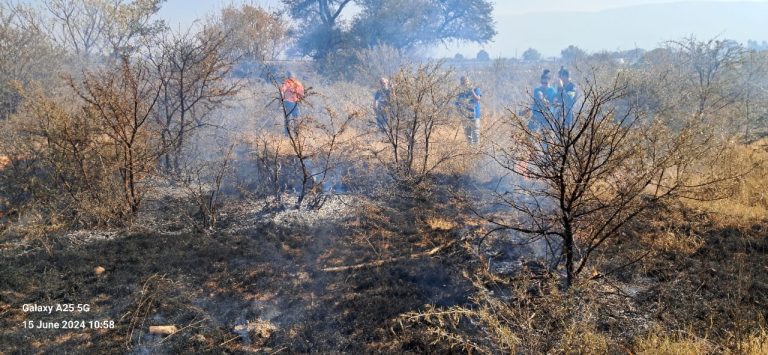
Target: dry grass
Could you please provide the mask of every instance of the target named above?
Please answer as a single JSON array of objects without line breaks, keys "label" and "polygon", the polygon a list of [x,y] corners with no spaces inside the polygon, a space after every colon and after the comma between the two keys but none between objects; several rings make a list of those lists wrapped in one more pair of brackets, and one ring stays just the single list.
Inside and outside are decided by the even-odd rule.
[{"label": "dry grass", "polygon": [[279,156],[291,156],[293,153],[289,140],[285,135],[267,131],[263,131],[259,132],[247,132],[242,134],[241,139],[244,144],[247,144],[251,151],[257,151],[264,149],[265,145],[271,151],[275,153]]},{"label": "dry grass", "polygon": [[[337,137],[335,156],[339,156],[345,163],[359,166],[361,162],[366,162],[365,167],[370,173],[379,169],[384,169],[388,166],[394,164],[391,146],[378,131],[370,129],[366,123],[367,117],[356,117],[357,124],[350,127]],[[436,167],[431,174],[442,174],[452,176],[467,174],[475,167],[474,159],[478,155],[468,144],[459,123],[454,126],[444,126],[436,129],[431,140],[431,147],[427,165]],[[283,132],[272,129],[266,129],[254,132],[247,132],[240,135],[241,141],[252,151],[257,152],[266,150],[283,158],[290,158],[295,155],[290,141]],[[324,155],[329,144],[328,135],[316,127],[308,127],[304,134],[307,138],[306,153],[320,155]],[[421,154],[417,159],[424,159]]]},{"label": "dry grass", "polygon": [[718,168],[725,171],[749,171],[749,173],[739,179],[736,183],[731,194],[726,198],[710,202],[694,201],[686,201],[687,204],[693,208],[743,220],[752,220],[768,218],[768,192],[766,188],[768,184],[768,139],[764,139],[746,146],[736,146],[730,154],[730,165]]},{"label": "dry grass", "polygon": [[555,352],[566,354],[606,354],[610,352],[611,348],[611,341],[606,335],[588,327],[589,326],[579,325],[573,325],[567,328],[563,337],[562,346]]},{"label": "dry grass", "polygon": [[656,233],[650,235],[646,235],[643,237],[644,241],[648,243],[649,247],[662,252],[667,252],[678,253],[686,255],[690,255],[696,252],[704,245],[705,241],[700,236],[694,235],[686,236],[682,237],[669,230],[668,232]]},{"label": "dry grass", "polygon": [[[768,354],[768,335],[764,327],[764,305],[768,281],[765,277],[766,242],[763,219],[752,219],[695,210],[683,205],[660,207],[629,226],[625,236],[605,251],[605,256],[596,262],[596,270],[602,273],[637,260],[612,276],[593,281],[584,280],[574,289],[564,294],[552,286],[542,288],[542,283],[524,278],[510,280],[489,275],[483,269],[471,271],[473,275],[485,275],[477,286],[472,306],[428,309],[403,315],[403,336],[413,338],[420,334],[422,341],[442,349],[481,353],[577,353],[698,354],[719,353]],[[766,177],[750,176],[752,182]]]},{"label": "dry grass", "polygon": [[758,332],[749,336],[744,339],[738,344],[737,349],[741,354],[748,355],[761,355],[768,354],[768,331],[762,327]]},{"label": "dry grass", "polygon": [[452,229],[456,226],[454,222],[448,219],[440,217],[430,217],[425,220],[430,229],[438,231],[448,231]]},{"label": "dry grass", "polygon": [[[418,337],[439,349],[483,354],[506,353],[601,354],[615,352],[617,348],[615,340],[597,329],[597,316],[600,306],[593,302],[599,295],[589,288],[574,289],[567,293],[559,291],[554,283],[538,282],[528,279],[520,279],[513,283],[498,278],[481,270],[477,270],[475,286],[478,291],[474,298],[475,304],[471,306],[456,306],[448,308],[428,308],[422,311],[406,313],[398,319],[404,337]],[[506,288],[510,288],[509,300],[500,298],[495,294]]]},{"label": "dry grass", "polygon": [[707,340],[696,337],[685,332],[680,332],[668,333],[660,329],[655,329],[645,337],[638,340],[635,346],[635,353],[645,355],[655,354],[662,355],[698,355],[712,353],[713,347]]}]

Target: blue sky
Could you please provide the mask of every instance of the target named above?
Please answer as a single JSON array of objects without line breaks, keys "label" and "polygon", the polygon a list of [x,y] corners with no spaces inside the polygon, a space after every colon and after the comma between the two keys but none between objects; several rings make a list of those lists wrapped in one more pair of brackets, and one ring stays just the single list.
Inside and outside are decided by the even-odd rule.
[{"label": "blue sky", "polygon": [[[437,47],[431,50],[432,55],[443,56],[459,52],[467,56],[473,56],[481,48],[486,49],[493,56],[515,56],[529,47],[537,48],[546,56],[553,56],[569,44],[574,44],[592,52],[603,50],[630,49],[635,47],[651,48],[666,40],[675,39],[692,34],[702,38],[717,36],[732,38],[743,42],[749,39],[768,40],[768,25],[752,25],[752,22],[741,23],[740,19],[747,17],[763,23],[753,17],[758,14],[733,11],[715,14],[705,21],[699,21],[682,10],[679,17],[667,19],[673,23],[654,24],[653,16],[645,23],[636,25],[637,28],[626,28],[627,32],[608,33],[615,29],[595,24],[579,24],[576,32],[570,34],[572,38],[563,38],[563,30],[557,22],[541,26],[535,21],[531,21],[531,13],[551,13],[553,18],[558,18],[557,13],[567,13],[574,18],[592,18],[604,23],[603,17],[584,13],[612,10],[641,5],[660,4],[670,4],[670,8],[679,8],[690,1],[676,0],[514,0],[510,1],[495,1],[494,16],[497,20],[499,33],[493,43],[480,46],[461,44]],[[280,0],[167,0],[159,14],[170,26],[186,28],[196,19],[201,19],[214,14],[228,4],[250,3],[273,9],[280,7]],[[694,0],[698,3],[732,3],[735,10],[738,4],[747,2],[768,4],[768,0]],[[625,13],[628,22],[632,22],[633,18]],[[619,22],[623,19],[609,18],[610,20]],[[594,31],[588,31],[590,26],[594,27]],[[530,27],[540,27],[534,31]],[[768,13],[763,13],[764,18]]]},{"label": "blue sky", "polygon": [[175,28],[179,26],[183,27],[187,27],[196,19],[201,19],[214,14],[224,7],[230,4],[237,4],[246,3],[259,5],[265,8],[276,8],[280,6],[280,0],[185,0],[168,0],[163,4],[159,14],[170,25]]}]

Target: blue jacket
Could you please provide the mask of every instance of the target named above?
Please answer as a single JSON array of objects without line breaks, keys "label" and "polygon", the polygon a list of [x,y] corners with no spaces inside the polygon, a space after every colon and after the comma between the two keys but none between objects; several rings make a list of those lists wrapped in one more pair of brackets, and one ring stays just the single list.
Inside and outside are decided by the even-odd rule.
[{"label": "blue jacket", "polygon": [[[578,94],[576,86],[573,82],[570,82],[559,89],[555,97],[556,105],[557,118],[564,117],[565,123],[567,125],[571,125],[573,120],[573,108],[577,100]],[[564,116],[561,110],[565,111]]]},{"label": "blue jacket", "polygon": [[554,105],[553,103],[557,95],[557,90],[553,87],[548,86],[547,88],[536,87],[533,92],[533,104],[531,108],[532,112],[532,119],[529,128],[546,126],[546,121],[543,113],[548,111],[554,114]]}]

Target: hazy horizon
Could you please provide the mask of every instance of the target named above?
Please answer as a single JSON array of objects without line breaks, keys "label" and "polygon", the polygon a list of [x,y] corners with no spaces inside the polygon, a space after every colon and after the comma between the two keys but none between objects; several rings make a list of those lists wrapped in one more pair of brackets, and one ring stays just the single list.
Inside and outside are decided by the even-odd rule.
[{"label": "hazy horizon", "polygon": [[[535,1],[525,2],[505,2],[495,1],[494,16],[498,33],[493,42],[483,45],[462,43],[425,49],[425,53],[432,56],[452,56],[458,52],[467,57],[474,57],[480,49],[485,49],[493,57],[518,57],[527,47],[537,48],[545,57],[558,56],[561,50],[571,44],[575,45],[589,52],[598,52],[606,50],[624,50],[636,48],[652,49],[665,41],[693,35],[699,38],[727,38],[745,42],[749,39],[768,40],[768,27],[761,26],[768,11],[768,0],[697,0],[693,1],[657,0],[585,0],[577,2],[570,0],[551,0],[546,2]],[[214,15],[222,8],[230,4],[251,3],[270,9],[277,9],[282,5],[279,0],[169,0],[163,6],[159,14],[172,28],[189,27],[195,20]],[[753,6],[764,7],[766,11],[752,11]],[[643,9],[649,9],[650,13],[643,13]],[[727,5],[728,11],[722,11]]]},{"label": "hazy horizon", "polygon": [[[572,44],[592,53],[604,51],[657,48],[665,42],[691,36],[701,39],[717,38],[735,40],[743,44],[748,40],[768,41],[768,30],[764,24],[768,8],[768,1],[682,1],[671,3],[644,4],[596,11],[557,11],[502,15],[496,17],[498,33],[491,44],[464,44],[439,47],[431,52],[437,56],[451,56],[456,53],[473,58],[480,49],[485,49],[493,57],[517,57],[528,48],[535,48],[546,57],[559,56],[561,50]],[[547,25],[538,27],[542,21]]]}]

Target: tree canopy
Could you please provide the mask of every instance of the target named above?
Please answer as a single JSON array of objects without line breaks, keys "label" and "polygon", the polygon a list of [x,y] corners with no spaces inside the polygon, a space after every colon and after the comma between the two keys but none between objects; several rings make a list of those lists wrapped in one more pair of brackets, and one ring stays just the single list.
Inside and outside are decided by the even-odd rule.
[{"label": "tree canopy", "polygon": [[587,53],[579,47],[573,45],[569,45],[569,46],[561,51],[561,57],[564,61],[568,62],[572,62],[579,59],[586,57]]},{"label": "tree canopy", "polygon": [[[493,5],[490,1],[450,0],[283,0],[292,17],[301,22],[297,31],[296,53],[318,59],[343,49],[356,49],[367,48],[378,45],[386,45],[398,49],[409,49],[442,42],[459,41],[486,43],[496,34],[495,25],[492,16]],[[359,13],[349,20],[341,18],[351,3],[360,9]]]},{"label": "tree canopy", "polygon": [[165,22],[154,17],[166,0],[90,0],[78,1],[56,0],[44,0],[35,5],[19,4],[13,6],[18,13],[23,27],[29,27],[46,34],[54,42],[79,56],[88,57],[95,55],[110,56],[114,58],[133,52],[140,44],[141,38],[147,38],[162,31],[165,27]]},{"label": "tree canopy", "polygon": [[528,61],[536,61],[541,59],[541,56],[540,52],[533,48],[528,48],[527,50],[523,52],[522,57],[523,60]]},{"label": "tree canopy", "polygon": [[223,49],[231,59],[260,62],[267,60],[274,60],[286,47],[287,26],[278,14],[271,13],[257,6],[245,4],[238,7],[231,5],[221,10],[220,16],[213,21],[212,28],[225,35],[226,41]]},{"label": "tree canopy", "polygon": [[490,56],[487,51],[483,50],[481,50],[477,53],[476,58],[477,60],[482,61],[488,61],[490,60]]}]

